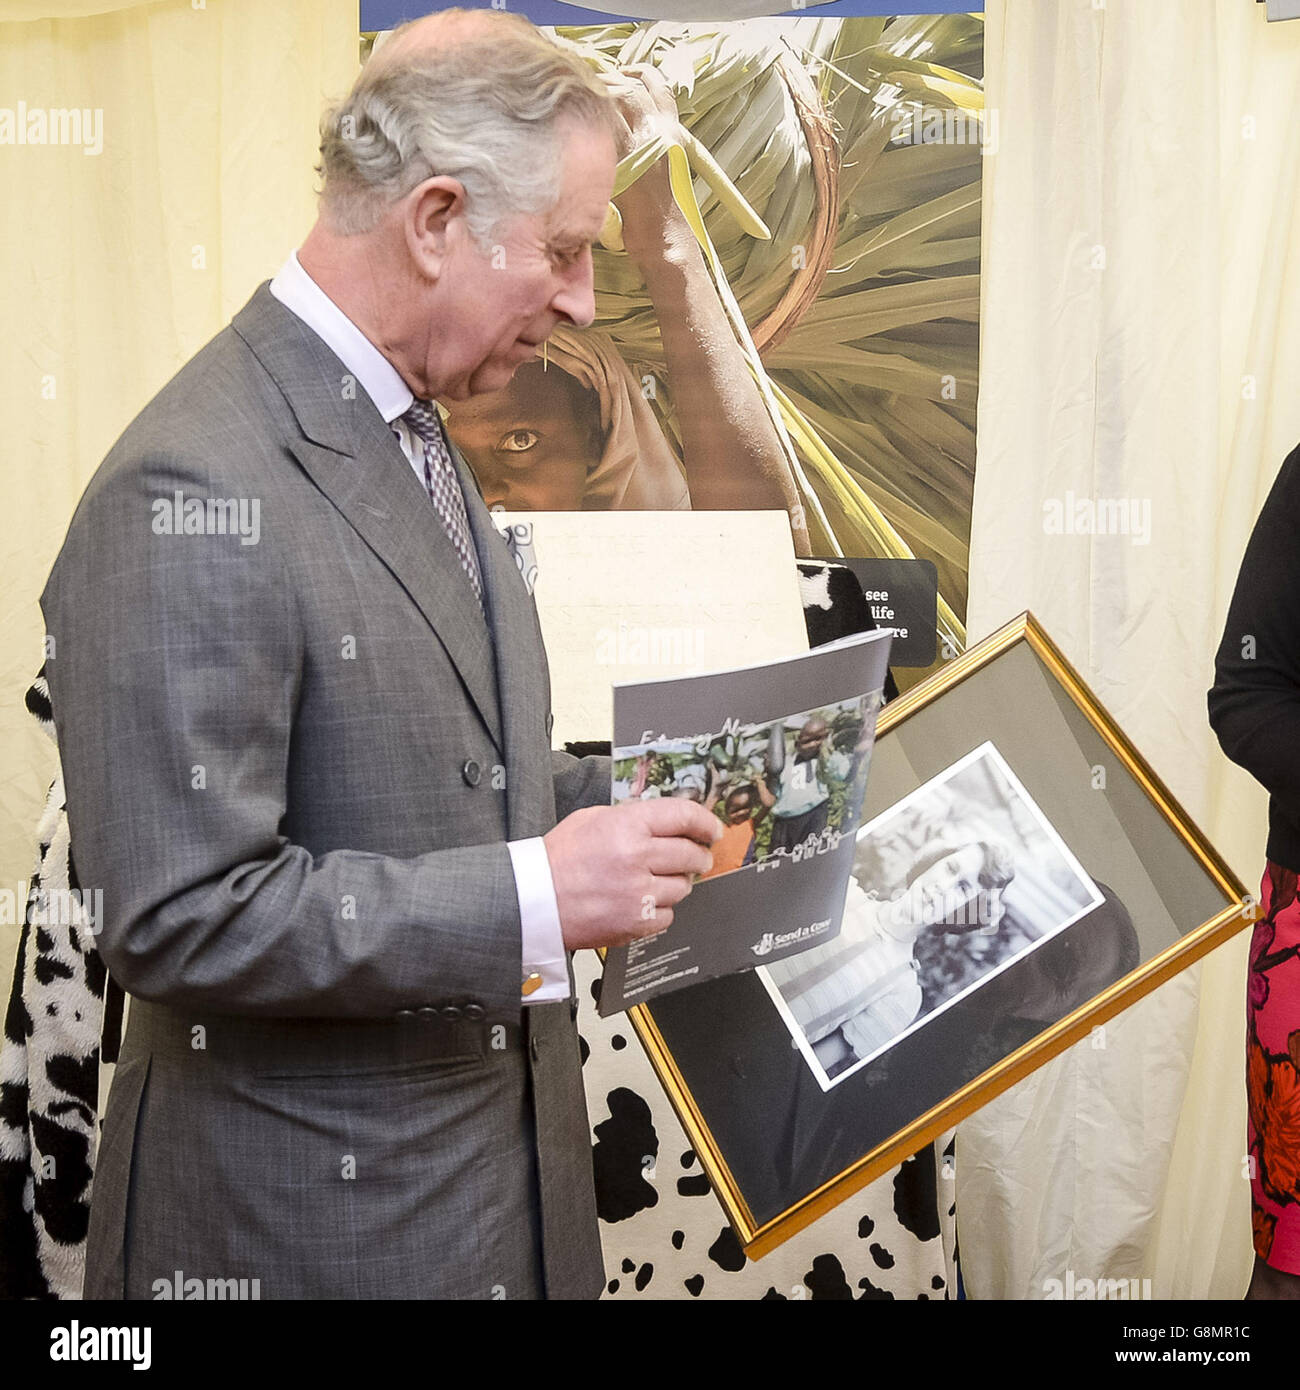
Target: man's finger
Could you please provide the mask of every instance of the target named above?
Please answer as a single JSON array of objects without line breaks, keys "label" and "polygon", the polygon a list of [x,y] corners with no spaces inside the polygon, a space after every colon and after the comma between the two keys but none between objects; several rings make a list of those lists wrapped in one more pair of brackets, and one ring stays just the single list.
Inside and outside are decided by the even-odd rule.
[{"label": "man's finger", "polygon": [[713,843],[723,834],[721,824],[715,815],[698,804],[685,798],[665,797],[653,801],[636,803],[647,827],[653,836],[686,836],[708,846]]},{"label": "man's finger", "polygon": [[711,853],[696,841],[680,837],[656,837],[650,842],[645,858],[645,867],[654,875],[687,875],[708,873],[713,866]]},{"label": "man's finger", "polygon": [[669,874],[661,874],[654,877],[654,900],[657,907],[673,907],[691,893],[692,882],[689,876]]}]

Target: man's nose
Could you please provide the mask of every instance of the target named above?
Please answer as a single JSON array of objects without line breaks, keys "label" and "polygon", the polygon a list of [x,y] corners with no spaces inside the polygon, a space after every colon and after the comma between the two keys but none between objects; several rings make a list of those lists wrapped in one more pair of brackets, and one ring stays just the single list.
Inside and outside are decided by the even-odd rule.
[{"label": "man's nose", "polygon": [[594,276],[591,250],[588,246],[577,264],[569,274],[552,302],[552,307],[567,318],[578,328],[588,328],[595,319]]}]

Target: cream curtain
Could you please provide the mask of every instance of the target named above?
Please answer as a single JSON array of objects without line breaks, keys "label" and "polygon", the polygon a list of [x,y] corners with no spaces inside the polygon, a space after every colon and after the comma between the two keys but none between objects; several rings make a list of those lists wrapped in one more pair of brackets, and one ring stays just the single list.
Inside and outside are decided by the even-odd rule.
[{"label": "cream curtain", "polygon": [[[1300,177],[1300,23],[1266,25],[1264,6],[1213,0],[991,0],[987,13],[986,102],[999,113],[999,149],[986,163],[978,456],[971,549],[970,633],[976,640],[1025,608],[1032,609],[1253,892],[1263,868],[1265,796],[1221,757],[1205,716],[1214,652],[1247,534],[1281,460],[1300,438]],[[1084,1042],[961,1126],[957,1146],[958,1235],[967,1289],[973,1297],[1045,1297],[1051,1278],[1150,1278],[1153,1297],[1240,1297],[1250,1272],[1249,1188],[1244,1176],[1244,935],[1109,1025],[1103,1049]],[[1047,534],[1044,503],[1075,498],[1127,498],[1149,507],[1150,537]]]},{"label": "cream curtain", "polygon": [[[163,4],[9,0],[0,23],[0,109],[90,111],[83,134],[101,120],[102,151],[89,154],[82,145],[0,143],[0,224],[0,393],[4,422],[0,459],[0,623],[0,887],[21,916],[23,887],[34,866],[34,832],[53,762],[52,749],[23,707],[23,693],[41,664],[43,632],[37,600],[80,491],[122,428],[180,365],[220,328],[302,237],[313,219],[317,121],[324,99],[346,92],[358,65],[357,0],[166,0]],[[18,934],[8,907],[0,915],[0,968],[8,981]]]}]

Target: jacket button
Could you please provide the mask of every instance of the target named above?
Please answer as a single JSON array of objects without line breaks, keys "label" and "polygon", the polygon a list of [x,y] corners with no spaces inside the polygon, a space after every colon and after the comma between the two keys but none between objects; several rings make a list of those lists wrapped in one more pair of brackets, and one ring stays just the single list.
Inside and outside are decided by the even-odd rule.
[{"label": "jacket button", "polygon": [[428,1020],[433,1020],[437,1018],[439,1012],[437,1008],[433,1006],[422,1006],[416,1012],[421,1019]]},{"label": "jacket button", "polygon": [[401,1019],[410,1019],[414,1017],[414,1010],[409,1008],[398,1009],[395,1016]]},{"label": "jacket button", "polygon": [[535,1036],[530,1037],[530,1055],[534,1063],[538,1061],[540,1052],[539,1039]]},{"label": "jacket button", "polygon": [[480,782],[481,772],[479,764],[473,760],[465,760],[461,771],[464,782],[469,786],[475,786]]},{"label": "jacket button", "polygon": [[440,1011],[441,1015],[445,1020],[452,1021],[458,1021],[462,1016],[462,1012],[461,1008],[455,1005],[448,1005],[442,1007]]},{"label": "jacket button", "polygon": [[463,1015],[466,1020],[477,1022],[485,1018],[486,1014],[485,1009],[480,1005],[475,1003],[471,1003],[464,1006]]},{"label": "jacket button", "polygon": [[554,718],[553,713],[548,713],[546,717],[546,734],[548,739],[551,737],[554,725]]}]

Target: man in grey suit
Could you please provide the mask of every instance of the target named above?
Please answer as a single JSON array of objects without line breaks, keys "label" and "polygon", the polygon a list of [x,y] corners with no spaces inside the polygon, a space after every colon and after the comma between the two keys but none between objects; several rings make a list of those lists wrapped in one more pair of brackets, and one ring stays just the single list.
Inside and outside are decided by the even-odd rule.
[{"label": "man in grey suit", "polygon": [[683,800],[608,807],[609,763],[551,752],[548,672],[535,611],[520,574],[430,403],[499,388],[559,323],[592,321],[591,247],[606,212],[620,127],[605,90],[586,68],[513,15],[452,11],[401,29],[322,124],[322,215],[297,256],[140,412],[88,485],[41,600],[51,644],[48,668],[80,885],[103,890],[102,958],[133,1000],[100,1145],[87,1254],[86,1297],[142,1298],[256,1288],[261,1297],[592,1297],[603,1284],[568,952],[661,931],[695,874],[709,869],[716,820]]}]

